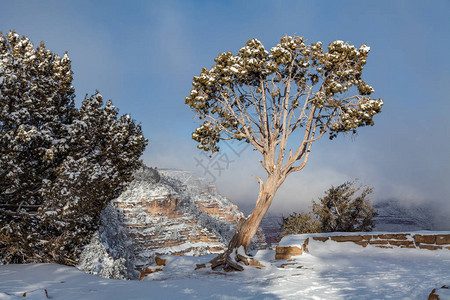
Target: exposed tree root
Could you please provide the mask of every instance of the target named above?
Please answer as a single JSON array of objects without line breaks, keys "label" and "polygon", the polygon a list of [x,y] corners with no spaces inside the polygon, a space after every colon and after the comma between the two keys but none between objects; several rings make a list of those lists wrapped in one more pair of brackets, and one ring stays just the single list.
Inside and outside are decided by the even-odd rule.
[{"label": "exposed tree root", "polygon": [[[248,248],[249,248],[251,241],[254,236],[264,214],[261,214],[257,220],[251,216],[250,216],[239,220],[235,234],[229,243],[226,251],[213,259],[207,265],[197,265],[197,269],[205,267],[211,267],[212,270],[217,270],[221,267],[225,272],[234,271],[243,271],[245,266],[252,265],[250,266],[265,267],[261,263],[246,254]],[[259,210],[255,208],[255,212]]]},{"label": "exposed tree root", "polygon": [[223,253],[219,255],[210,261],[208,265],[210,265],[211,269],[216,270],[220,267],[226,272],[235,271],[244,271],[244,266],[242,265],[248,266],[265,267],[260,262],[249,256],[239,253],[239,249],[234,248]]}]

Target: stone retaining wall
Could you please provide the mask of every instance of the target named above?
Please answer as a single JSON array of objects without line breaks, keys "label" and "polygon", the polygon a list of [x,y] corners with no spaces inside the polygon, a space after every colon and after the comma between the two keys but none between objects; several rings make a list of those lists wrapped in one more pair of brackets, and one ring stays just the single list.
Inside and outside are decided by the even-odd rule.
[{"label": "stone retaining wall", "polygon": [[428,233],[424,232],[410,233],[363,233],[340,233],[318,234],[308,234],[298,235],[299,239],[296,242],[289,245],[289,241],[287,242],[280,241],[279,245],[276,249],[275,259],[287,259],[293,256],[298,256],[302,254],[302,252],[309,252],[308,245],[310,238],[317,241],[325,242],[330,240],[337,242],[352,242],[363,247],[367,247],[369,245],[382,248],[413,248],[433,250],[443,249],[450,250],[450,232],[438,232]]}]

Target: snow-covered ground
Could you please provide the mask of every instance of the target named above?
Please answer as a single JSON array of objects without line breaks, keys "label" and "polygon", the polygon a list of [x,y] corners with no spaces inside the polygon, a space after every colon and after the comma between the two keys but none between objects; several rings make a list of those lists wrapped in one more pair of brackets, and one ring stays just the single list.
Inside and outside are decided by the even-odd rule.
[{"label": "snow-covered ground", "polygon": [[[195,264],[208,262],[214,256],[188,257],[166,257],[168,261],[162,272],[151,274],[142,281],[123,281],[100,278],[83,272],[75,268],[52,264],[10,265],[0,266],[0,299],[24,299],[23,294],[27,293],[25,299],[46,299],[45,289],[50,299],[236,299],[426,299],[433,288],[439,288],[450,283],[450,250],[403,249],[383,249],[370,246],[364,248],[352,243],[322,242],[311,240],[308,246],[310,252],[290,261],[275,261],[273,250],[260,250],[254,256],[267,266],[261,269],[249,266],[242,272],[223,273],[204,269],[194,271]],[[440,299],[447,299],[446,295],[442,294]]]}]

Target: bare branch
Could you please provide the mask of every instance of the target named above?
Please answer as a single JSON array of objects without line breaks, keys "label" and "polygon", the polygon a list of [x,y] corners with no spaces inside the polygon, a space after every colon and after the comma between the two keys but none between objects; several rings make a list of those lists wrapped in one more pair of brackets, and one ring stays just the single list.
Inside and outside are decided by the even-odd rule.
[{"label": "bare branch", "polygon": [[308,105],[310,101],[310,96],[311,98],[313,86],[310,86],[306,99],[300,114],[297,120],[294,124],[292,128],[290,130],[288,135],[290,135],[300,124],[302,120],[305,116],[306,110]]},{"label": "bare branch", "polygon": [[[269,92],[270,93],[272,100],[272,109],[275,110],[277,106],[276,102],[276,98],[277,96],[279,99],[279,95],[277,92],[277,95],[275,98],[273,94],[278,90],[278,88],[275,83],[274,80],[275,77],[272,77],[271,81],[272,85],[272,90],[270,89],[269,84],[270,83],[266,82],[265,87],[268,93]],[[271,127],[270,130],[272,131],[276,128],[277,120],[277,113],[273,112],[272,113]]]},{"label": "bare branch", "polygon": [[245,121],[246,125],[245,127],[249,127],[248,128],[250,132],[254,132],[252,124],[257,126],[260,130],[262,130],[259,124],[252,119],[249,115],[247,110],[245,107],[245,106],[240,99],[240,98],[233,89],[229,90],[232,92],[235,100],[236,100],[237,106],[242,117]]},{"label": "bare branch", "polygon": [[259,196],[263,193],[264,187],[264,182],[261,178],[257,176],[252,176],[254,177],[258,180],[259,184],[259,194],[257,202],[258,205],[258,200],[259,202],[262,197]]},{"label": "bare branch", "polygon": [[[294,172],[300,171],[301,170],[305,167],[307,162],[309,158],[310,150],[313,143],[314,142],[308,142],[307,145],[308,145],[305,152],[304,153],[303,160],[302,164],[296,167],[290,167],[287,173],[286,172],[286,176]],[[317,127],[314,127],[313,130],[312,136],[314,136],[315,132],[315,131]]]},{"label": "bare branch", "polygon": [[314,120],[314,116],[316,108],[313,104],[308,115],[308,121],[305,130],[304,136],[301,144],[294,155],[293,159],[294,158],[296,160],[300,159],[300,156],[299,155],[302,151],[304,147],[306,147],[307,140],[309,139],[311,132],[312,126],[313,128],[312,124]]},{"label": "bare branch", "polygon": [[[263,119],[264,117],[262,112],[261,111],[261,97],[255,97],[253,92],[249,84],[247,84],[247,86],[251,94],[253,104],[254,102],[255,104],[255,109],[258,115],[258,121],[259,119],[258,125],[259,126],[259,124],[263,124]],[[261,129],[261,127],[259,127],[262,135],[261,138],[264,137],[264,133]]]},{"label": "bare branch", "polygon": [[[261,152],[263,148],[262,144],[264,143],[256,137],[252,135],[255,131],[254,132],[250,124],[248,128],[244,115],[246,112],[242,111],[238,105],[239,113],[240,111],[241,117],[237,116],[230,103],[227,96],[221,92],[221,95],[224,101],[217,99],[223,106],[227,108],[227,109],[243,128],[245,132],[245,136],[256,149]],[[209,115],[206,116],[209,117],[226,132],[232,135],[236,135],[235,134],[220,124],[218,120]],[[234,94],[236,98],[236,96],[238,95]]]},{"label": "bare branch", "polygon": [[33,212],[34,213],[22,212],[13,211],[2,209],[0,209],[0,213],[5,215],[21,217],[31,217],[37,215],[37,213]]},{"label": "bare branch", "polygon": [[260,83],[260,88],[262,93],[261,98],[261,99],[263,106],[263,122],[262,131],[263,131],[266,143],[265,142],[266,146],[269,142],[270,144],[271,136],[271,131],[269,125],[267,105],[266,100],[267,102],[266,95],[264,86],[264,82],[261,78]]}]

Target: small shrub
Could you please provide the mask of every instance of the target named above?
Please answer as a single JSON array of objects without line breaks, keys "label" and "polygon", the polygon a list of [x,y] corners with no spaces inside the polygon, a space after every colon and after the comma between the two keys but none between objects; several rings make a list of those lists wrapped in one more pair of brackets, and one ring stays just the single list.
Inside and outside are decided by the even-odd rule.
[{"label": "small shrub", "polygon": [[355,187],[356,181],[345,183],[336,187],[333,186],[325,192],[325,196],[319,199],[317,203],[313,200],[312,211],[305,213],[303,212],[299,214],[295,213],[286,218],[283,217],[283,221],[281,225],[282,232],[281,237],[290,234],[326,232],[359,232],[372,231],[375,226],[373,223],[373,219],[377,214],[370,202],[369,196],[373,191],[372,187],[364,186]]}]

